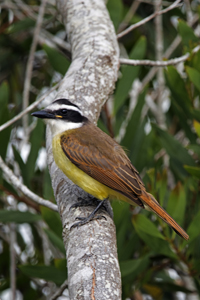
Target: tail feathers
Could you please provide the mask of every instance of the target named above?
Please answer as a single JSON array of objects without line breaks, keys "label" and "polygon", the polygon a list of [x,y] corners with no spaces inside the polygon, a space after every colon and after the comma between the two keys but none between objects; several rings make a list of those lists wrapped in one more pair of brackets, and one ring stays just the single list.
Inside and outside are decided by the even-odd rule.
[{"label": "tail feathers", "polygon": [[152,195],[146,192],[144,192],[140,197],[140,198],[144,204],[145,204],[154,212],[165,222],[180,236],[186,240],[190,239],[189,238],[188,234],[182,229],[168,213],[163,209]]}]

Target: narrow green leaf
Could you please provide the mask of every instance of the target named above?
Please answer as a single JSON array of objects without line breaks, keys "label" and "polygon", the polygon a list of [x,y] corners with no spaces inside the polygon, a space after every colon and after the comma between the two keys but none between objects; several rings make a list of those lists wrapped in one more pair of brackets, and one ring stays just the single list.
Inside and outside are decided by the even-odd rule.
[{"label": "narrow green leaf", "polygon": [[181,171],[178,173],[181,173],[186,176],[187,175],[183,167],[186,164],[191,166],[195,166],[195,163],[193,159],[189,154],[185,148],[175,139],[171,136],[168,132],[161,129],[156,125],[152,123],[152,126],[156,131],[157,132],[162,145],[167,152],[171,158],[172,162],[172,168],[174,163],[174,168],[177,168]]},{"label": "narrow green leaf", "polygon": [[43,192],[43,197],[46,199],[48,199],[52,201],[56,201],[54,200],[54,196],[53,189],[51,183],[51,179],[49,173],[48,167],[46,167],[44,174]]},{"label": "narrow green leaf", "polygon": [[60,285],[66,280],[67,276],[67,275],[66,271],[59,270],[55,267],[53,266],[39,265],[41,266],[24,265],[20,265],[19,268],[23,273],[30,277],[43,279],[47,281],[52,281],[58,285]]},{"label": "narrow green leaf", "polygon": [[11,210],[0,210],[0,221],[6,223],[10,222],[21,223],[30,223],[38,221],[42,219],[40,215],[36,214],[33,214],[29,212],[23,212]]},{"label": "narrow green leaf", "polygon": [[197,43],[199,42],[199,38],[194,34],[194,30],[184,21],[183,20],[179,20],[178,27],[178,31],[182,39],[183,44],[188,47],[191,46],[191,43]]},{"label": "narrow green leaf", "polygon": [[129,260],[120,262],[120,266],[121,274],[122,278],[126,276],[131,274],[131,278],[133,278],[140,274],[147,268],[150,262],[149,257],[149,255],[148,255],[144,257],[139,259]]},{"label": "narrow green leaf", "polygon": [[122,20],[123,12],[123,5],[121,0],[109,0],[107,3],[107,8],[110,15],[110,17],[114,25],[115,29],[116,31],[118,27],[121,20]]},{"label": "narrow green leaf", "polygon": [[26,30],[35,26],[35,21],[32,19],[28,18],[24,18],[24,19],[13,23],[7,28],[6,32],[10,34],[12,33],[16,33],[22,31],[22,30]]},{"label": "narrow green leaf", "polygon": [[54,264],[57,269],[62,270],[66,272],[67,265],[67,261],[66,258],[60,258],[62,259],[55,258],[54,260]]},{"label": "narrow green leaf", "polygon": [[137,214],[132,217],[132,221],[134,226],[136,230],[136,231],[140,231],[144,232],[149,235],[152,236],[157,237],[163,239],[165,239],[163,235],[159,232],[157,228],[146,216],[141,214]]},{"label": "narrow green leaf", "polygon": [[[9,91],[7,82],[4,81],[0,86],[0,125],[4,124],[4,123],[10,119],[10,114],[8,109]],[[4,142],[1,142],[0,151],[0,156],[4,159],[5,159],[7,148],[9,142],[11,130],[11,127],[9,127],[4,130],[0,132],[0,140]]]},{"label": "narrow green leaf", "polygon": [[64,254],[66,254],[65,248],[63,243],[62,239],[59,238],[53,231],[48,229],[44,229],[44,230],[47,235],[49,239],[55,247],[56,247]]},{"label": "narrow green leaf", "polygon": [[31,149],[27,160],[26,165],[28,169],[29,180],[33,177],[35,170],[35,165],[38,155],[39,150],[41,147],[44,141],[44,123],[40,121],[38,121],[36,126],[31,135],[30,139],[31,145]]},{"label": "narrow green leaf", "polygon": [[190,237],[189,243],[190,242],[192,242],[200,233],[200,225],[199,227],[200,221],[200,210],[194,217],[189,226],[187,230],[187,232]]},{"label": "narrow green leaf", "polygon": [[134,136],[138,129],[138,125],[140,121],[141,115],[142,110],[145,102],[146,89],[144,89],[142,93],[139,95],[138,99],[137,104],[133,112],[129,122],[126,129],[126,133],[121,143],[125,148],[130,149],[131,146],[133,141]]},{"label": "narrow green leaf", "polygon": [[195,53],[193,53],[191,63],[191,67],[195,68],[199,73],[200,71],[200,50]]},{"label": "narrow green leaf", "polygon": [[56,71],[60,73],[64,76],[68,69],[70,64],[69,60],[62,54],[57,50],[46,45],[43,45],[43,48],[47,54],[50,63],[54,69]]},{"label": "narrow green leaf", "polygon": [[[114,99],[114,115],[117,115],[116,114],[125,101],[131,88],[133,82],[138,76],[139,72],[141,68],[140,66],[135,67],[131,66],[124,66],[121,68],[122,76],[119,80],[117,86]],[[144,57],[146,50],[146,39],[145,37],[141,37],[132,50],[129,56],[130,59],[141,59]]]},{"label": "narrow green leaf", "polygon": [[41,206],[40,208],[42,215],[43,218],[48,225],[51,230],[62,240],[62,225],[61,220],[59,214],[53,211],[46,207]]},{"label": "narrow green leaf", "polygon": [[186,71],[190,79],[193,83],[196,88],[200,91],[200,71],[199,73],[196,69],[186,66]]},{"label": "narrow green leaf", "polygon": [[175,219],[176,222],[180,225],[182,225],[184,218],[186,206],[186,194],[184,186],[179,182],[171,193],[168,202],[167,211],[171,216],[171,217]]},{"label": "narrow green leaf", "polygon": [[190,144],[186,147],[189,149],[190,149],[196,154],[200,157],[200,148],[198,144]]},{"label": "narrow green leaf", "polygon": [[185,168],[187,172],[196,177],[200,179],[200,168],[196,167],[192,167],[190,166],[184,165],[184,169]]},{"label": "narrow green leaf", "polygon": [[166,80],[170,89],[172,93],[174,103],[175,102],[176,102],[180,109],[183,110],[187,117],[191,117],[191,104],[190,100],[186,87],[184,80],[183,80],[178,72],[175,67],[171,66],[170,65],[167,69],[166,71],[165,69]]},{"label": "narrow green leaf", "polygon": [[22,159],[21,156],[18,151],[15,147],[16,146],[11,147],[13,148],[13,152],[15,159],[19,166],[23,180],[26,186],[27,184],[28,188],[29,186],[30,188],[29,173],[27,166]]},{"label": "narrow green leaf", "polygon": [[171,249],[168,242],[167,241],[150,235],[145,233],[145,232],[138,230],[137,232],[139,236],[148,246],[156,255],[159,254],[161,254],[171,258],[176,258],[177,260],[177,256],[176,255]]}]

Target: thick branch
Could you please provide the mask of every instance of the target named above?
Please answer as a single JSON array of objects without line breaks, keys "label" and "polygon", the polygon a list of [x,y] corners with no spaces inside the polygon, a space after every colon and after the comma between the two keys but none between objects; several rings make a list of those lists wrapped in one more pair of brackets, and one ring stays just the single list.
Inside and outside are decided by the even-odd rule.
[{"label": "thick branch", "polygon": [[[102,106],[114,89],[114,84],[117,79],[119,63],[119,52],[114,29],[110,19],[103,0],[79,0],[61,1],[57,1],[59,10],[63,18],[72,53],[72,63],[59,89],[56,99],[64,97],[79,105],[83,112],[92,122],[96,123]],[[103,219],[93,221],[79,228],[73,228],[70,232],[70,227],[75,221],[75,217],[79,216],[86,217],[95,207],[91,207],[69,210],[70,206],[77,201],[77,194],[87,199],[87,194],[83,192],[68,179],[64,175],[58,168],[53,160],[51,146],[51,138],[49,129],[47,127],[47,141],[48,163],[54,191],[63,225],[63,237],[66,250],[68,265],[68,279],[70,299],[96,299],[100,300],[109,299],[115,299],[119,300],[121,296],[121,279],[117,257],[117,253],[115,231],[115,227],[112,219],[104,210],[100,213],[105,215],[107,220]]]}]

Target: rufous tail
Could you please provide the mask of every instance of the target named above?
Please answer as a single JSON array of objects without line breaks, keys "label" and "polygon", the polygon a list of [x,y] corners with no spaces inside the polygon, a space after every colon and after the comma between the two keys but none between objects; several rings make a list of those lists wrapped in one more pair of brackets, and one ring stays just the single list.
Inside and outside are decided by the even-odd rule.
[{"label": "rufous tail", "polygon": [[166,211],[162,208],[153,196],[145,191],[139,198],[141,199],[143,203],[147,206],[154,212],[165,222],[180,236],[186,240],[190,239],[189,238],[188,234],[184,231]]}]

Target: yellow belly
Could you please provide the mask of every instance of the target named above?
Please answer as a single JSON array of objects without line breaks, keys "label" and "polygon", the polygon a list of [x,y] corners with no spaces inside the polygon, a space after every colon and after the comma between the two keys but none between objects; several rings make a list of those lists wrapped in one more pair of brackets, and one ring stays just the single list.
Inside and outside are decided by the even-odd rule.
[{"label": "yellow belly", "polygon": [[57,165],[68,178],[74,183],[83,189],[83,190],[92,195],[100,200],[103,200],[108,198],[111,199],[119,199],[127,202],[133,205],[135,203],[116,191],[113,190],[101,183],[91,177],[74,165],[67,157],[64,153],[60,145],[60,136],[58,135],[53,138],[52,143],[52,147],[54,159]]}]

